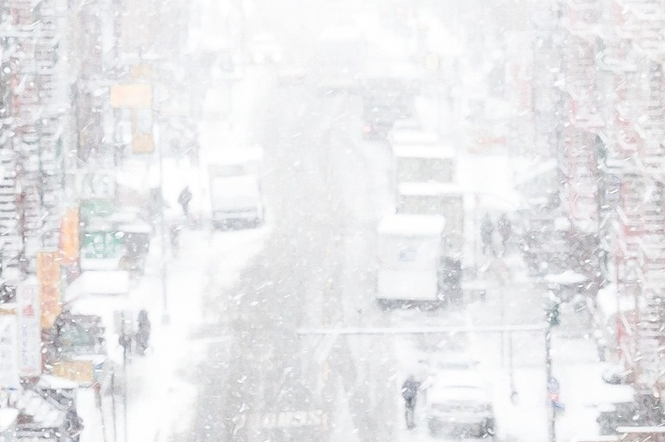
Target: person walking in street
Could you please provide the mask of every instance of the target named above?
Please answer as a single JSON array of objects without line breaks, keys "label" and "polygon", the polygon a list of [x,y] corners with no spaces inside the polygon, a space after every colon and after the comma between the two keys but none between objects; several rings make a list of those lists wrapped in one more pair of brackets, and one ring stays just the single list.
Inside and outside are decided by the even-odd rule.
[{"label": "person walking in street", "polygon": [[137,323],[137,330],[135,338],[136,344],[136,351],[140,354],[145,354],[148,347],[148,342],[150,337],[151,331],[151,323],[148,317],[148,314],[146,310],[141,310],[139,313]]},{"label": "person walking in street", "polygon": [[407,428],[411,429],[415,428],[415,409],[417,397],[421,384],[413,375],[409,375],[403,384],[401,392],[405,402],[405,416]]},{"label": "person walking in street", "polygon": [[510,219],[509,220],[507,216],[504,212],[501,216],[497,223],[497,229],[500,236],[501,236],[503,248],[505,250],[507,244],[512,232],[512,227]]},{"label": "person walking in street", "polygon": [[173,256],[177,258],[179,253],[180,241],[180,233],[182,228],[180,224],[174,223],[169,227],[169,234],[172,252]]},{"label": "person walking in street", "polygon": [[193,196],[188,186],[185,187],[181,192],[178,198],[178,202],[181,206],[184,214],[186,218],[188,218],[189,210],[189,205],[193,197]]},{"label": "person walking in street", "polygon": [[481,238],[483,245],[483,252],[486,256],[489,252],[494,254],[493,240],[494,226],[488,214],[485,215],[481,222],[480,230]]}]

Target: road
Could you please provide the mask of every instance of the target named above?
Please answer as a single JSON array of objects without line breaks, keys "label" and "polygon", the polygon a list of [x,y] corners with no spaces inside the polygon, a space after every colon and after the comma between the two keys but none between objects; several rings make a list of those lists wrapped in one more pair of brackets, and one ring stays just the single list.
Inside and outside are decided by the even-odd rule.
[{"label": "road", "polygon": [[[371,347],[339,338],[332,346],[327,339],[300,337],[295,332],[300,328],[360,323],[366,320],[365,312],[379,315],[372,301],[375,229],[380,200],[372,197],[387,192],[371,179],[374,170],[362,150],[360,108],[356,98],[348,96],[319,96],[306,86],[270,89],[256,118],[257,137],[265,149],[267,171],[264,179],[270,224],[274,233],[267,241],[263,253],[249,266],[237,286],[208,300],[207,304],[216,304],[221,313],[219,329],[210,332],[230,336],[231,340],[212,347],[203,374],[195,440],[218,440],[221,434],[227,440],[249,441],[276,440],[322,440],[333,435],[349,418],[361,441],[391,440],[393,418],[396,401],[391,387],[396,370],[389,347],[373,341]],[[339,412],[342,402],[347,403],[346,412]]]},{"label": "road", "polygon": [[[516,383],[523,406],[510,405],[507,377],[506,336],[495,335],[353,336],[303,336],[296,332],[302,328],[435,326],[542,323],[540,300],[531,281],[510,282],[506,288],[491,290],[486,304],[478,302],[463,308],[424,312],[414,310],[380,311],[374,300],[376,249],[375,229],[379,218],[391,210],[388,179],[389,153],[385,145],[363,141],[361,134],[361,104],[357,96],[340,94],[318,94],[313,84],[283,85],[276,81],[276,71],[268,67],[252,67],[246,72],[257,84],[246,134],[248,141],[260,143],[265,151],[264,190],[268,206],[267,221],[271,233],[261,254],[247,266],[236,285],[229,289],[214,286],[214,276],[205,294],[206,317],[216,319],[202,331],[212,338],[206,359],[197,370],[198,397],[192,429],[184,436],[192,441],[341,441],[382,442],[430,439],[423,424],[415,433],[406,432],[399,389],[407,371],[414,369],[420,355],[451,348],[476,350],[494,369],[493,380],[499,429],[505,440],[542,439],[545,423],[542,340],[534,335],[515,336]],[[301,37],[326,22],[327,11],[315,13],[314,3],[296,15],[293,2],[280,3],[281,12],[290,11],[289,20],[280,21],[270,1],[255,22],[278,31],[298,29],[304,34],[289,32],[285,34],[296,50],[286,55],[288,61],[304,61],[311,53],[311,41]],[[522,425],[527,408],[531,429]]]}]

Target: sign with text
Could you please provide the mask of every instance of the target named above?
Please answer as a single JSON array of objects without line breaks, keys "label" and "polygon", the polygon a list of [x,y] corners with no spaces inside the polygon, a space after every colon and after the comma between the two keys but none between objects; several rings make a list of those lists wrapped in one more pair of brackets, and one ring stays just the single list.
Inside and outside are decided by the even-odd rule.
[{"label": "sign with text", "polygon": [[65,209],[61,222],[60,235],[60,249],[62,261],[62,264],[69,265],[74,264],[78,261],[80,245],[79,244],[79,215],[78,208],[74,207],[70,207]]},{"label": "sign with text", "polygon": [[119,84],[111,86],[111,107],[116,108],[147,109],[152,107],[152,85],[145,83],[136,83],[134,84]]},{"label": "sign with text", "polygon": [[61,310],[60,285],[61,278],[60,271],[60,255],[59,251],[42,251],[37,254],[37,277],[39,281],[41,296],[41,301],[40,305],[41,313],[41,324],[42,328],[48,328],[52,326]]},{"label": "sign with text", "polygon": [[92,360],[68,360],[64,361],[59,361],[54,364],[53,369],[53,374],[56,376],[71,380],[82,385],[91,385],[94,381],[94,366]]},{"label": "sign with text", "polygon": [[17,287],[16,292],[18,327],[18,363],[19,375],[22,377],[39,377],[42,373],[41,332],[40,297],[40,290],[38,282],[34,281],[20,283]]}]

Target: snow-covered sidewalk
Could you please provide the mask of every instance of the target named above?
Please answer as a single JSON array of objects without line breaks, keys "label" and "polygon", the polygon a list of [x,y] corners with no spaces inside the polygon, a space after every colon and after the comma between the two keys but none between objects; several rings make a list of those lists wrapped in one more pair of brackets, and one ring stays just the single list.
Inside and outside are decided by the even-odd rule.
[{"label": "snow-covered sidewalk", "polygon": [[[78,396],[78,410],[86,425],[81,437],[81,442],[104,441],[122,442],[126,440],[161,441],[184,430],[191,421],[197,390],[187,379],[205,354],[207,342],[194,339],[197,329],[206,325],[205,321],[222,320],[206,314],[204,291],[213,283],[215,290],[221,290],[232,286],[250,259],[262,250],[263,244],[270,231],[270,226],[252,230],[220,232],[211,231],[205,223],[196,223],[196,230],[185,227],[181,233],[178,253],[175,257],[168,243],[164,254],[159,230],[153,238],[145,274],[130,293],[130,302],[134,307],[147,309],[152,325],[149,350],[145,356],[131,355],[126,366],[117,365],[115,397],[109,394],[103,397],[101,414],[92,388],[80,388]],[[179,207],[175,200],[180,190],[186,185],[191,186],[194,196],[192,212],[201,217],[206,217],[206,182],[201,178],[207,159],[215,156],[210,150],[233,148],[228,144],[240,145],[248,136],[250,115],[257,91],[252,75],[237,84],[234,97],[238,104],[234,111],[233,125],[212,121],[202,123],[200,164],[192,164],[187,157],[180,160],[167,158],[162,162],[164,181],[163,191],[165,199],[175,213]],[[224,146],[213,144],[214,140],[225,140]],[[125,423],[123,405],[126,401],[127,406]],[[154,164],[150,168],[160,167]]]}]

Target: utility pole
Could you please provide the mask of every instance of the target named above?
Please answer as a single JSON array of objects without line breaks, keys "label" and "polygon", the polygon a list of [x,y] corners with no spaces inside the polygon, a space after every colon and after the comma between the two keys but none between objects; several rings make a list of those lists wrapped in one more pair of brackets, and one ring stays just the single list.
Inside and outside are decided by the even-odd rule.
[{"label": "utility pole", "polygon": [[128,442],[128,425],[127,418],[128,414],[127,409],[128,382],[127,365],[127,354],[128,348],[131,344],[131,335],[128,329],[129,325],[128,321],[131,320],[126,317],[126,311],[121,311],[121,341],[123,349],[123,427],[123,442]]},{"label": "utility pole", "polygon": [[[548,326],[545,332],[545,350],[546,382],[547,393],[550,393],[550,386],[553,379],[552,370],[551,347],[551,338],[552,324],[548,321]],[[553,403],[548,396],[547,407],[548,431],[548,442],[556,442],[556,411]]]},{"label": "utility pole", "polygon": [[164,195],[163,152],[163,144],[160,139],[157,146],[159,165],[160,195],[160,216],[161,240],[162,244],[161,251],[161,282],[163,302],[162,323],[165,325],[169,324],[170,318],[168,308],[167,283],[167,253],[166,249],[167,245],[167,225],[165,217],[164,202]]}]

